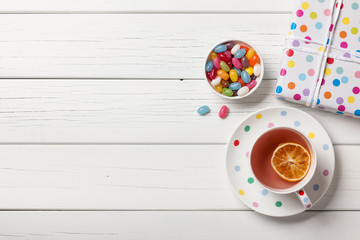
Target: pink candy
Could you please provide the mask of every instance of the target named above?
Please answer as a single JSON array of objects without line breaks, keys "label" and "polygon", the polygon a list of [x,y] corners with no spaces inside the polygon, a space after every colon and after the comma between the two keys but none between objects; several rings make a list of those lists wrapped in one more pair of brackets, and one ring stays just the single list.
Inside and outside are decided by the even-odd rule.
[{"label": "pink candy", "polygon": [[222,119],[226,118],[228,114],[229,109],[228,108],[228,107],[224,105],[225,106],[222,106],[219,112],[219,117]]},{"label": "pink candy", "polygon": [[213,63],[216,69],[221,69],[220,64],[220,60],[217,56],[215,59],[214,57]]},{"label": "pink candy", "polygon": [[256,80],[253,80],[251,81],[246,85],[249,89],[250,90],[254,88],[257,84]]},{"label": "pink candy", "polygon": [[237,69],[241,69],[243,67],[239,59],[238,59],[234,57],[233,59],[232,57],[232,63]]}]

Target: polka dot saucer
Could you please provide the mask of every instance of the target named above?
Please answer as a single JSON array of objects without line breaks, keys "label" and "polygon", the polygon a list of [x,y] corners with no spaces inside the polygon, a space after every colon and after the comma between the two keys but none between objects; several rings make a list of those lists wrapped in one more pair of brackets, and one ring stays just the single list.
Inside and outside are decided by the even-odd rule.
[{"label": "polka dot saucer", "polygon": [[295,129],[300,132],[305,136],[313,143],[318,159],[317,167],[314,176],[308,184],[304,188],[308,195],[314,205],[321,199],[328,189],[331,183],[333,177],[335,165],[335,157],[332,143],[327,133],[320,123],[311,116],[306,113],[294,108],[282,107],[273,107],[260,110],[250,115],[237,127],[229,141],[227,146],[226,159],[226,168],[230,182],[236,194],[245,205],[258,212],[267,215],[277,217],[291,216],[302,212],[306,210],[295,194],[278,194],[268,191],[261,186],[253,175],[250,164],[250,152],[256,140],[260,136],[266,131],[274,127],[286,127]]}]

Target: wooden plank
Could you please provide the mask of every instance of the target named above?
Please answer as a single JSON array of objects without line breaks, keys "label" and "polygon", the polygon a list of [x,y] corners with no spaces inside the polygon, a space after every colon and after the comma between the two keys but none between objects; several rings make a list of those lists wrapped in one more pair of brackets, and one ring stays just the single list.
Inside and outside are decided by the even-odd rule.
[{"label": "wooden plank", "polygon": [[307,212],[290,218],[277,218],[265,217],[250,211],[246,212],[227,211],[203,212],[143,212],[138,212],[0,212],[0,219],[2,226],[0,233],[0,239],[24,238],[29,240],[36,239],[77,239],[81,240],[104,239],[108,240],[117,239],[145,239],[149,240],[156,239],[204,239],[209,240],[221,239],[236,240],[240,238],[245,238],[250,240],[271,239],[288,240],[290,235],[293,240],[310,239],[308,240],[323,239],[335,240],[345,238],[351,240],[358,239],[358,227],[356,223],[360,217],[360,212]]},{"label": "wooden plank", "polygon": [[[228,102],[213,93],[203,80],[187,80],[183,81],[167,80],[79,80],[0,80],[0,99],[1,103],[0,118],[0,143],[61,143],[65,142],[76,143],[220,143],[225,144],[237,125],[249,114],[266,107],[277,106],[291,106],[308,112],[321,122],[327,130],[335,144],[360,144],[360,137],[355,133],[360,132],[359,119],[347,118],[323,111],[306,108],[300,105],[278,100],[273,95],[275,84],[275,80],[265,80],[254,94],[239,102]],[[231,110],[226,120],[221,120],[218,116],[218,111],[225,103]],[[196,111],[201,106],[206,104],[211,108],[211,112],[206,116],[199,116]]]},{"label": "wooden plank", "polygon": [[[290,20],[290,14],[216,14],[177,14],[173,15],[163,14],[18,14],[2,14],[0,18],[0,77],[5,78],[149,78],[162,79],[204,78],[204,71],[205,57],[211,48],[223,40],[234,39],[240,39],[253,44],[263,56],[266,70],[265,79],[275,79],[279,71],[279,65],[285,34],[289,26]],[[221,29],[221,36],[216,35],[217,29]],[[243,24],[250,21],[252,24]]]},{"label": "wooden plank", "polygon": [[254,0],[250,2],[246,0],[229,0],[224,3],[220,3],[214,0],[201,0],[193,1],[189,0],[175,1],[151,0],[153,1],[143,0],[130,1],[122,0],[79,0],[75,1],[71,0],[64,0],[60,1],[54,0],[2,0],[1,13],[29,13],[40,13],[58,12],[71,13],[77,12],[94,13],[100,12],[113,13],[147,13],[151,12],[162,13],[192,13],[196,12],[207,13],[216,13],[220,12],[233,13],[246,12],[244,13],[259,12],[276,12],[280,13],[284,12],[288,12],[292,10],[294,4],[294,0],[275,0],[271,1],[265,0]]},{"label": "wooden plank", "polygon": [[[224,170],[225,145],[0,145],[0,187],[2,194],[0,201],[0,210],[18,209],[77,210],[224,210],[249,210],[246,206],[236,197],[231,188]],[[336,170],[332,184],[328,192],[314,209],[320,210],[360,210],[360,165],[358,159],[360,152],[360,145],[354,146],[335,146],[336,158]]]}]

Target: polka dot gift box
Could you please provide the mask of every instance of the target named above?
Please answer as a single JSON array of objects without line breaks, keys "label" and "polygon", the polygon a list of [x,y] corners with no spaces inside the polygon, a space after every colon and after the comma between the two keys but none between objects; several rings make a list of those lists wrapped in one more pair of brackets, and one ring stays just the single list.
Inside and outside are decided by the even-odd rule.
[{"label": "polka dot gift box", "polygon": [[337,113],[338,114],[360,118],[360,0],[298,0],[295,8],[290,26],[290,30],[285,41],[285,47],[277,84],[275,92],[279,98],[303,104],[307,106]]}]

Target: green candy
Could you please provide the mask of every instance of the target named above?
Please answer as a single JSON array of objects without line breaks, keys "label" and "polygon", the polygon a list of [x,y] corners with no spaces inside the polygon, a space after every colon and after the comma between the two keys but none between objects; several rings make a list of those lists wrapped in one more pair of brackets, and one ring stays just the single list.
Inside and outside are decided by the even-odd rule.
[{"label": "green candy", "polygon": [[233,91],[231,89],[227,88],[223,88],[222,93],[224,95],[229,97],[233,96]]},{"label": "green candy", "polygon": [[229,66],[223,61],[221,61],[220,64],[221,69],[227,72],[231,71],[230,70]]}]

